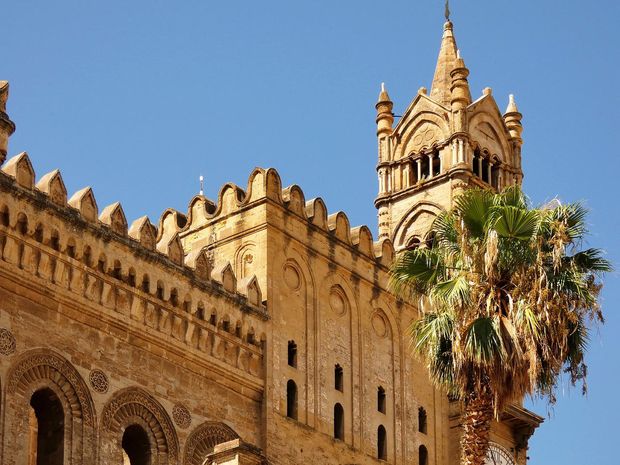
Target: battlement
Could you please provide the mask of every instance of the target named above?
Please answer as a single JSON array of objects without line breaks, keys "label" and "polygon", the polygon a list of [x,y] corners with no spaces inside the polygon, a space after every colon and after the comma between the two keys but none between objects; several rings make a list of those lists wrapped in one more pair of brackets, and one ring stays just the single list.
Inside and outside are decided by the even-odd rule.
[{"label": "battlement", "polygon": [[[128,332],[137,331],[141,338],[152,339],[176,351],[186,351],[208,360],[209,369],[230,373],[239,372],[238,382],[248,384],[255,391],[261,391],[265,327],[269,318],[256,277],[248,277],[238,282],[229,262],[211,263],[203,249],[185,255],[178,234],[169,235],[167,230],[158,229],[145,217],[139,218],[129,227],[120,202],[109,205],[99,215],[96,199],[90,187],[79,190],[69,200],[61,174],[57,170],[45,175],[35,184],[35,173],[28,155],[22,152],[7,162],[0,171],[0,256],[12,279],[40,288],[55,287],[69,305],[78,305],[85,313],[96,307],[100,312],[93,318],[104,318],[117,327]],[[89,305],[79,305],[84,298]]]},{"label": "battlement", "polygon": [[366,225],[351,227],[347,215],[341,211],[330,214],[322,198],[316,198],[306,201],[303,191],[297,184],[282,189],[281,178],[275,169],[255,168],[249,177],[246,190],[232,183],[225,184],[219,191],[216,203],[201,195],[194,197],[189,203],[187,215],[173,210],[166,210],[161,217],[158,240],[174,237],[178,235],[182,237],[258,204],[266,202],[280,206],[306,223],[310,227],[330,236],[344,246],[384,267],[388,267],[393,260],[394,250],[389,239],[374,241],[370,230]]}]

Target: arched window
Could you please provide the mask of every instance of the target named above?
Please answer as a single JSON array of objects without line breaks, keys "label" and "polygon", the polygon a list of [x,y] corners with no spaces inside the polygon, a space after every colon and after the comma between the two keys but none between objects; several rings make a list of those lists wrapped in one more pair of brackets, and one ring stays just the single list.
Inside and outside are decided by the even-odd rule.
[{"label": "arched window", "polygon": [[420,407],[418,411],[418,422],[419,432],[426,434],[427,432],[427,415],[426,410],[422,407]]},{"label": "arched window", "polygon": [[472,170],[474,174],[478,177],[481,177],[481,167],[480,163],[481,157],[480,150],[475,148],[472,160]]},{"label": "arched window", "polygon": [[0,211],[0,224],[3,226],[8,227],[10,222],[10,216],[8,207],[5,204]]},{"label": "arched window", "polygon": [[501,189],[502,187],[500,184],[501,175],[500,168],[500,164],[499,160],[495,159],[494,161],[493,159],[493,165],[491,171],[491,185],[496,189]]},{"label": "arched window", "polygon": [[385,427],[383,425],[379,425],[377,433],[377,455],[378,459],[383,460],[387,460],[387,436]]},{"label": "arched window", "polygon": [[30,443],[31,447],[30,454],[30,463],[38,465],[63,465],[64,461],[64,413],[60,401],[54,392],[50,389],[45,388],[35,392],[31,398],[30,403],[32,407],[30,421]]},{"label": "arched window", "polygon": [[386,414],[386,398],[385,389],[379,385],[377,395],[377,410],[382,413]]},{"label": "arched window", "polygon": [[489,174],[490,168],[488,156],[487,157],[483,157],[482,162],[482,172],[480,178],[481,176],[482,181],[487,183],[490,184]]},{"label": "arched window", "polygon": [[289,342],[288,340],[288,365],[292,367],[297,368],[297,345],[294,340],[290,340]]},{"label": "arched window", "polygon": [[336,364],[334,370],[334,385],[335,389],[341,392],[343,392],[343,368],[338,364]]},{"label": "arched window", "polygon": [[408,250],[412,250],[417,249],[420,245],[420,239],[417,237],[413,237],[407,242],[406,249]]},{"label": "arched window", "polygon": [[298,418],[297,405],[297,388],[296,383],[292,380],[287,381],[287,417],[291,418],[296,420]]},{"label": "arched window", "polygon": [[421,445],[419,448],[419,459],[418,464],[421,465],[428,465],[428,452],[425,446]]},{"label": "arched window", "polygon": [[430,169],[429,158],[426,154],[422,154],[422,155],[419,162],[421,166],[421,178],[424,179],[424,178],[428,179],[430,176]]},{"label": "arched window", "polygon": [[436,244],[436,240],[435,233],[431,231],[426,237],[425,244],[427,248],[432,249]]},{"label": "arched window", "polygon": [[334,407],[334,439],[344,440],[344,409],[340,403],[336,403]]},{"label": "arched window", "polygon": [[122,439],[123,457],[124,461],[123,465],[151,465],[151,453],[149,439],[147,433],[141,426],[134,424],[125,429]]}]

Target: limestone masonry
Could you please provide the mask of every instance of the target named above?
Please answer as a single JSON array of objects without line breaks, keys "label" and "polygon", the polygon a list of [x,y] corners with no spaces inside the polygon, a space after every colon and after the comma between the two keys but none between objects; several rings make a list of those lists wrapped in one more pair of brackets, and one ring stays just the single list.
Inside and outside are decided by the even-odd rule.
[{"label": "limestone masonry", "polygon": [[[306,200],[299,186],[283,187],[275,169],[254,169],[244,190],[230,183],[222,187],[216,203],[200,195],[190,201],[187,213],[166,209],[156,226],[143,216],[129,225],[119,202],[100,209],[89,186],[68,196],[59,170],[37,178],[26,152],[5,161],[9,137],[16,129],[6,112],[8,83],[0,82],[0,214],[0,463],[5,465],[146,464],[350,464],[445,465],[458,463],[460,405],[430,385],[425,368],[411,356],[406,328],[419,316],[417,307],[394,297],[387,288],[388,269],[398,249],[431,246],[433,238],[426,234],[436,213],[451,206],[454,195],[472,185],[499,188],[521,182],[521,116],[512,97],[502,116],[489,88],[472,102],[465,65],[457,50],[451,22],[446,22],[432,89],[421,89],[396,126],[390,98],[383,87],[377,105],[379,242],[366,226],[352,228],[344,212],[330,214],[321,199]],[[519,465],[526,464],[528,439],[542,419],[518,405],[512,405],[492,427],[493,446]]]}]

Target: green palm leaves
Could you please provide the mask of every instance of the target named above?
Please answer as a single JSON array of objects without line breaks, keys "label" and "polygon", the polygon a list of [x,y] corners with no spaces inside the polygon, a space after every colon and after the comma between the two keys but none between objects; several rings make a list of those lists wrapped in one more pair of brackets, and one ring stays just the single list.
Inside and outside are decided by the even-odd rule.
[{"label": "green palm leaves", "polygon": [[483,384],[492,393],[495,412],[499,413],[505,404],[529,394],[548,394],[553,400],[553,391],[560,373],[567,371],[574,383],[585,378],[584,355],[588,338],[587,323],[592,320],[603,321],[598,302],[601,275],[611,270],[611,266],[599,249],[579,250],[587,232],[585,224],[586,211],[580,204],[554,205],[533,209],[519,188],[512,187],[498,193],[482,190],[467,190],[455,200],[453,209],[438,216],[431,229],[436,241],[433,248],[418,248],[400,254],[391,269],[391,285],[395,292],[405,299],[422,298],[423,316],[410,327],[413,348],[426,361],[435,384],[464,399]]}]

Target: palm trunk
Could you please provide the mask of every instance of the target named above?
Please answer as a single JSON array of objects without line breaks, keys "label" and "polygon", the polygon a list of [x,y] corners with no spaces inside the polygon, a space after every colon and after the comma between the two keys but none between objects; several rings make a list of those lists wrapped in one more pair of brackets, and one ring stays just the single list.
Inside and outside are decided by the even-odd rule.
[{"label": "palm trunk", "polygon": [[493,410],[492,397],[487,391],[471,393],[465,400],[464,413],[462,425],[463,430],[461,440],[461,465],[484,465],[486,453],[488,448],[491,424],[494,412]]}]

